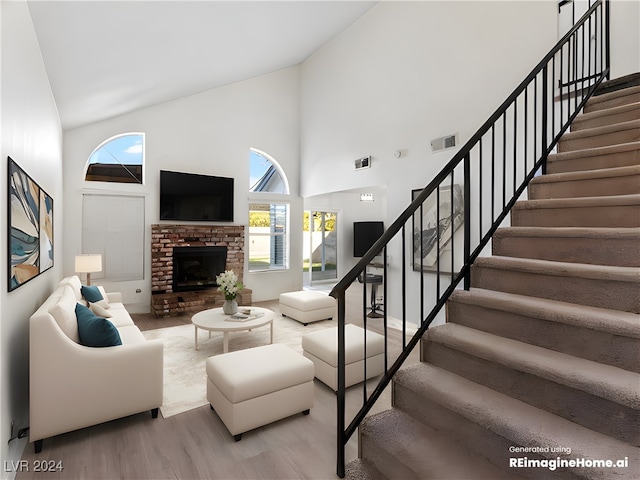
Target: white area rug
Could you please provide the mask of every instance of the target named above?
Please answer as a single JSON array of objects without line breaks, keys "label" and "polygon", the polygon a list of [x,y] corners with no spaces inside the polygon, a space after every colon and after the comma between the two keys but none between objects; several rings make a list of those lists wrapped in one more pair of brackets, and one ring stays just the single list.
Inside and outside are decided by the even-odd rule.
[{"label": "white area rug", "polygon": [[[208,357],[222,353],[222,333],[213,332],[210,340],[206,331],[198,330],[199,351],[194,350],[194,325],[182,325],[174,327],[144,331],[144,336],[148,339],[161,339],[164,344],[164,381],[163,404],[160,412],[166,418],[207,404],[205,362]],[[304,333],[335,326],[335,321],[324,321],[312,323],[305,327],[294,320],[276,314],[274,321],[274,343],[283,343],[302,354],[301,337]],[[269,327],[265,326],[249,331],[229,333],[229,351],[233,351],[269,344]]]}]

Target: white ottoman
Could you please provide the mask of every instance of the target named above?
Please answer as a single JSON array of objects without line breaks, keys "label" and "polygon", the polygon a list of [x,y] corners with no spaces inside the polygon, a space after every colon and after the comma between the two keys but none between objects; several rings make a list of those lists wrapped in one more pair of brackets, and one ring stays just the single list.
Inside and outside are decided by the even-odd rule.
[{"label": "white ottoman", "polygon": [[322,292],[314,291],[297,291],[279,294],[279,304],[282,315],[295,319],[306,326],[309,323],[333,318],[336,313],[336,299]]},{"label": "white ottoman", "polygon": [[228,353],[211,357],[206,360],[207,386],[207,400],[236,440],[240,440],[244,432],[301,412],[307,414],[313,405],[314,395],[313,379],[314,375],[314,367],[313,363],[292,349],[282,344],[273,344]]},{"label": "white ottoman", "polygon": [[[313,361],[315,368],[315,377],[337,392],[337,326],[303,335],[302,340],[303,355]],[[364,381],[364,329],[352,324],[346,324],[345,329],[345,357],[346,367],[345,388]],[[366,331],[367,346],[366,350],[367,360],[367,379],[380,375],[384,370],[384,336],[371,331]]]}]

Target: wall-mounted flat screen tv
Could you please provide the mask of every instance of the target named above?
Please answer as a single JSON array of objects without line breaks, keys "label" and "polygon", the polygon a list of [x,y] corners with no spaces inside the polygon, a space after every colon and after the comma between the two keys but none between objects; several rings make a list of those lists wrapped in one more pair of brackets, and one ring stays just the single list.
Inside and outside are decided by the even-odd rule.
[{"label": "wall-mounted flat screen tv", "polygon": [[362,257],[384,233],[384,223],[381,221],[363,221],[361,222],[354,222],[353,227],[353,234],[354,238],[353,249],[353,257]]},{"label": "wall-mounted flat screen tv", "polygon": [[203,221],[232,222],[234,215],[234,179],[231,178],[160,170],[160,220]]}]

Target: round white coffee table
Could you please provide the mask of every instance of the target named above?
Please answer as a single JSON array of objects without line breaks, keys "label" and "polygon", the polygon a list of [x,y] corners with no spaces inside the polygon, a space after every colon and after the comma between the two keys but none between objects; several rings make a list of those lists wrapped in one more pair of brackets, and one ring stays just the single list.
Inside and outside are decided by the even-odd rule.
[{"label": "round white coffee table", "polygon": [[255,328],[270,325],[270,343],[273,343],[273,326],[274,312],[268,309],[259,307],[247,306],[245,307],[239,307],[238,312],[249,308],[251,311],[251,315],[259,315],[258,317],[247,320],[233,320],[230,315],[225,314],[221,308],[214,308],[197,313],[192,317],[192,321],[195,331],[195,350],[198,350],[198,329],[209,330],[209,339],[211,336],[211,332],[223,332],[223,353],[228,353],[228,338],[229,332],[240,331],[249,331]]}]

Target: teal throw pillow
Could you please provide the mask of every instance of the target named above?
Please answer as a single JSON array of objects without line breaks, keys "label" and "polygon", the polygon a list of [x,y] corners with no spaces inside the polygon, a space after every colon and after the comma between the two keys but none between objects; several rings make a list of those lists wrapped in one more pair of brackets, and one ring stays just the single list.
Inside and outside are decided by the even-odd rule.
[{"label": "teal throw pillow", "polygon": [[98,287],[96,286],[81,286],[81,292],[82,296],[90,303],[95,303],[104,299]]},{"label": "teal throw pillow", "polygon": [[114,325],[108,320],[104,318],[96,316],[91,310],[83,305],[78,303],[75,308],[75,311],[78,323],[78,331],[81,344],[90,347],[103,347],[123,345],[118,331]]}]

